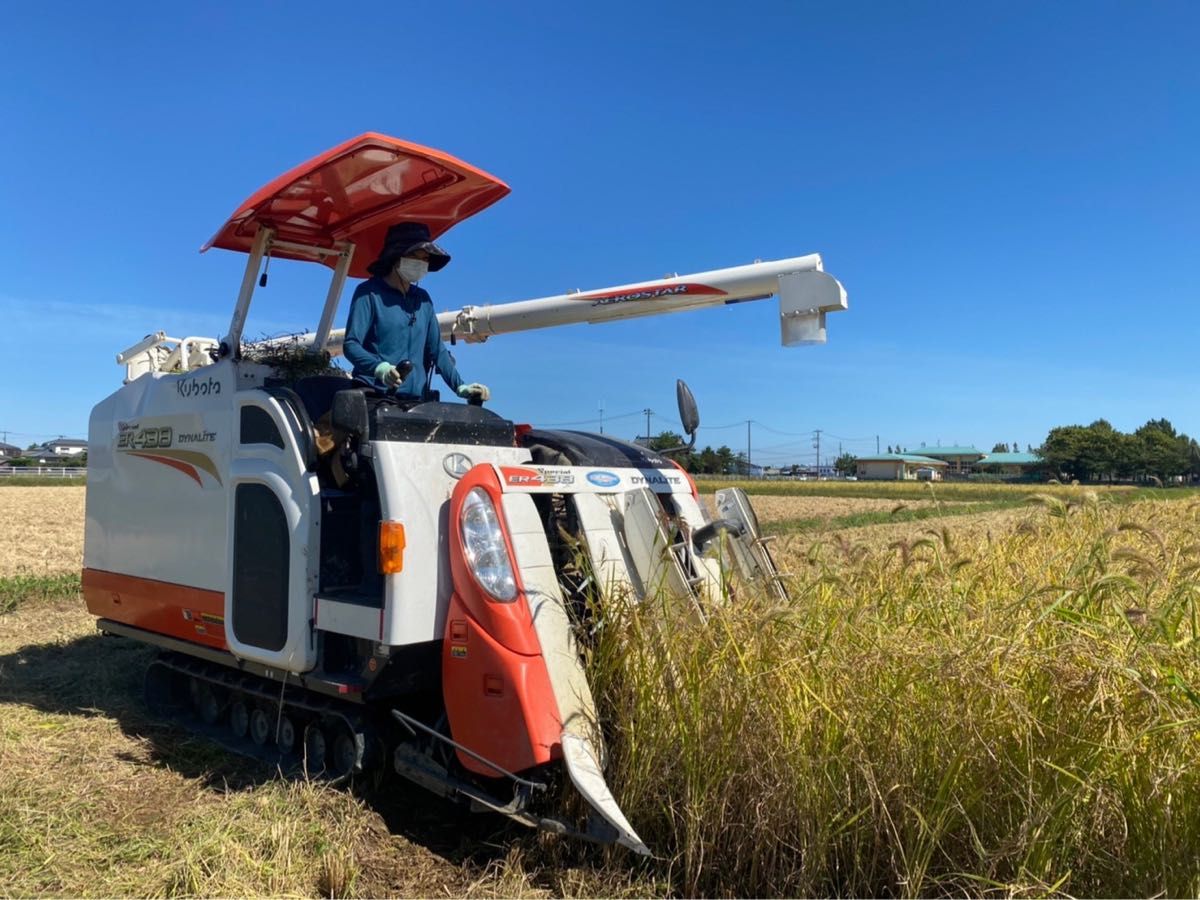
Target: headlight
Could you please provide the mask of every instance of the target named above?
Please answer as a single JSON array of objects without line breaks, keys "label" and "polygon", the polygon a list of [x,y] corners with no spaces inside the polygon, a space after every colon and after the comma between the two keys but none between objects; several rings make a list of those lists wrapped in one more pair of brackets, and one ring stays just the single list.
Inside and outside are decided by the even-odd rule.
[{"label": "headlight", "polygon": [[513,602],[517,593],[514,575],[510,562],[505,541],[494,506],[485,491],[480,488],[474,488],[467,495],[462,507],[460,518],[461,533],[466,559],[476,579],[493,598],[502,602]]}]

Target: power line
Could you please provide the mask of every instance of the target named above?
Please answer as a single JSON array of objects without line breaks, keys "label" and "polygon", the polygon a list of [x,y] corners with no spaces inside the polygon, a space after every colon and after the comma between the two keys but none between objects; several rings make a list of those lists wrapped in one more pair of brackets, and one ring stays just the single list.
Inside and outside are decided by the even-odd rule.
[{"label": "power line", "polygon": [[723,430],[735,428],[738,428],[745,424],[744,420],[733,422],[733,423],[722,425],[700,425],[698,430]]},{"label": "power line", "polygon": [[877,436],[874,435],[861,437],[847,437],[827,432],[825,432],[829,437],[848,443],[869,442],[877,440]]},{"label": "power line", "polygon": [[607,415],[600,419],[595,418],[565,422],[539,423],[539,427],[560,427],[576,425],[584,425],[591,424],[602,421],[609,421],[643,415],[641,410],[618,415]]},{"label": "power line", "polygon": [[756,420],[754,420],[754,424],[763,429],[774,434],[791,437],[808,437],[812,435],[812,430],[797,432],[781,431]]}]

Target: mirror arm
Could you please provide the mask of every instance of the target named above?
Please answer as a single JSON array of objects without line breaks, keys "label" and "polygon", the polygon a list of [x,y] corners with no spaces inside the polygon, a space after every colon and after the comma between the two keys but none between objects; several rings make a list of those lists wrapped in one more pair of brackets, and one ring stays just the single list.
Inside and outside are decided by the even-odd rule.
[{"label": "mirror arm", "polygon": [[693,432],[690,436],[690,441],[686,444],[682,444],[671,448],[655,450],[655,452],[664,455],[668,455],[684,451],[690,451],[694,448],[696,441],[696,434]]}]

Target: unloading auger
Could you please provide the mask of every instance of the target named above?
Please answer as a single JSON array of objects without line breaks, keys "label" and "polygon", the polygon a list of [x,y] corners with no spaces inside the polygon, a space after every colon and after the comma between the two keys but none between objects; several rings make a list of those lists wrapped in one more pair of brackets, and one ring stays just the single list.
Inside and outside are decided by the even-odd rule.
[{"label": "unloading auger", "polygon": [[[728,542],[736,573],[787,596],[747,499],[737,488],[717,492],[718,517],[709,517],[688,474],[664,453],[602,435],[518,425],[479,405],[443,403],[434,391],[413,404],[374,391],[333,368],[299,377],[270,354],[270,342],[251,348],[242,341],[247,311],[267,259],[320,261],[334,270],[316,331],[290,343],[318,361],[341,349],[333,321],[347,276],[361,277],[390,224],[425,221],[435,237],[509,193],[502,181],[444,153],[377,134],[364,134],[280,176],[246,201],[206,245],[249,254],[228,332],[219,338],[152,335],[117,356],[126,369],[125,383],[91,412],[83,590],[100,630],[154,645],[161,651],[146,675],[150,703],[241,752],[341,779],[381,765],[440,795],[538,827],[648,852],[607,787],[597,711],[580,657],[575,628],[586,590],[646,596],[662,590],[690,600],[697,615],[725,589],[713,542]],[[444,339],[473,343],[516,331],[673,312],[779,296],[782,343],[824,342],[826,314],[846,309],[846,293],[812,255],[539,299],[466,307],[438,316]],[[583,825],[568,821],[544,799],[560,765],[594,813]],[[679,382],[680,415],[693,443],[700,418],[689,390]],[[581,584],[573,556],[583,548],[592,577]]]}]

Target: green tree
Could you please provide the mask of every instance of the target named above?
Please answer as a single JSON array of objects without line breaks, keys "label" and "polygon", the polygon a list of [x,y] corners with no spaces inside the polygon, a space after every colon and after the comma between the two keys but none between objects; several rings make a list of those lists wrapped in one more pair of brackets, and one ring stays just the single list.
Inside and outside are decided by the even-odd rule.
[{"label": "green tree", "polygon": [[1009,448],[1007,444],[1003,443],[997,443],[992,447],[991,453],[1005,453],[1009,452]]},{"label": "green tree", "polygon": [[1189,466],[1188,445],[1186,435],[1182,441],[1168,419],[1149,420],[1133,434],[1138,443],[1141,464],[1145,473],[1163,479],[1171,478],[1185,473]]},{"label": "green tree", "polygon": [[853,454],[847,453],[842,453],[836,460],[834,465],[839,474],[844,476],[854,474],[856,467],[856,458]]},{"label": "green tree", "polygon": [[1200,444],[1195,439],[1187,438],[1187,446],[1185,454],[1188,462],[1187,473],[1189,480],[1196,480],[1200,475]]},{"label": "green tree", "polygon": [[1119,434],[1107,420],[1098,419],[1083,430],[1077,463],[1081,474],[1076,475],[1080,480],[1111,479],[1117,468],[1119,439]]},{"label": "green tree", "polygon": [[711,446],[705,446],[701,452],[693,455],[695,468],[692,471],[703,474],[719,474],[719,465],[717,455]]},{"label": "green tree", "polygon": [[1069,478],[1081,478],[1079,458],[1084,439],[1085,430],[1081,425],[1052,427],[1040,450],[1040,454],[1046,462],[1052,475]]},{"label": "green tree", "polygon": [[680,434],[669,430],[662,432],[649,440],[649,448],[659,451],[678,447],[686,443]]}]

